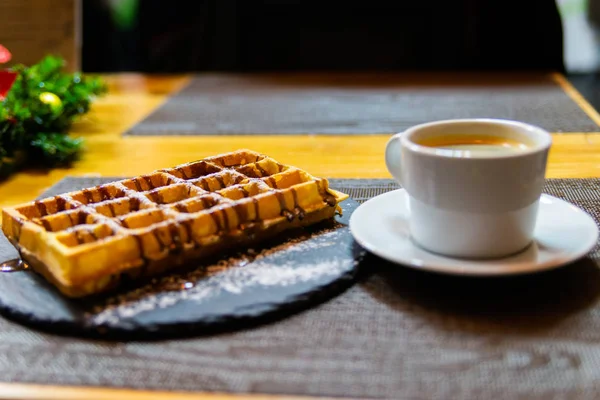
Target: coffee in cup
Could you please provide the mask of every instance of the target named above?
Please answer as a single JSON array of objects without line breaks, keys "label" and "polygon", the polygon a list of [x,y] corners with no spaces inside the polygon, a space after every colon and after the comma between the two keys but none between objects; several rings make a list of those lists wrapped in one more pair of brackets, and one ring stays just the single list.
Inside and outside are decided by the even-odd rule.
[{"label": "coffee in cup", "polygon": [[454,134],[452,135],[447,135],[424,138],[416,141],[418,145],[456,152],[461,152],[467,156],[493,156],[501,154],[519,153],[531,147],[531,144],[505,137],[480,134],[467,135],[463,134]]},{"label": "coffee in cup", "polygon": [[441,121],[418,125],[392,137],[387,144],[385,157],[388,170],[408,192],[410,211],[409,224],[411,237],[416,244],[430,251],[448,256],[472,258],[490,258],[506,256],[523,250],[532,242],[540,196],[543,188],[548,154],[551,144],[551,135],[539,127],[515,121],[491,119],[466,119]]}]

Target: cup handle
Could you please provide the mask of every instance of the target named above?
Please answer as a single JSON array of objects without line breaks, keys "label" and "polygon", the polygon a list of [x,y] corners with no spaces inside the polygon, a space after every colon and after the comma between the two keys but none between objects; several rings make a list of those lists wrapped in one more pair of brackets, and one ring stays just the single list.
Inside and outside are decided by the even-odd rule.
[{"label": "cup handle", "polygon": [[402,133],[397,133],[389,139],[386,145],[385,154],[385,158],[386,166],[388,170],[397,182],[401,184],[401,140]]}]

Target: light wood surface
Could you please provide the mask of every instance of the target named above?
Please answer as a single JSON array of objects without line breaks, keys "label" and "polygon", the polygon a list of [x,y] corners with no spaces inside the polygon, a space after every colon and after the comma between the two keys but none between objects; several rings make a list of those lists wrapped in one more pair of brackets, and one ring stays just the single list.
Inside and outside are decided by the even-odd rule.
[{"label": "light wood surface", "polygon": [[[65,176],[122,176],[139,174],[239,148],[248,148],[266,153],[285,163],[299,166],[318,176],[337,178],[389,178],[382,156],[389,135],[342,136],[269,136],[149,137],[122,136],[123,132],[150,113],[190,79],[186,76],[144,76],[136,74],[104,75],[110,86],[110,94],[96,102],[88,115],[74,126],[72,135],[85,137],[87,148],[82,158],[72,168],[49,171],[27,171],[19,173],[0,185],[0,207],[30,201]],[[0,383],[0,399],[90,399],[118,398],[139,399],[188,399],[227,400],[241,397],[235,395],[152,392],[98,388],[63,387]],[[600,177],[600,132],[553,134],[553,145],[550,155],[547,176],[553,178]],[[556,74],[552,77],[565,91],[596,123],[600,124],[600,116],[570,84],[563,76]],[[249,399],[270,399],[275,397],[255,396],[240,396]],[[294,397],[276,397],[280,399],[291,399]]]},{"label": "light wood surface", "polygon": [[[65,176],[122,176],[139,174],[239,148],[248,148],[266,153],[285,163],[299,166],[318,176],[334,178],[389,178],[382,156],[389,135],[339,136],[182,136],[156,137],[122,136],[123,132],[146,116],[188,81],[188,76],[157,76],[147,77],[135,74],[105,75],[110,87],[110,94],[95,103],[90,113],[73,127],[73,135],[84,137],[86,141],[86,150],[82,158],[72,168],[47,171],[26,171],[15,175],[0,185],[0,207],[30,201]],[[553,178],[600,177],[600,133],[564,133],[552,135],[554,140],[550,155],[547,176]],[[600,123],[600,116],[567,81],[564,77],[555,74],[555,79],[595,122]]]},{"label": "light wood surface", "polygon": [[256,395],[247,395],[241,396],[228,394],[214,393],[200,393],[149,391],[95,387],[91,388],[73,387],[65,387],[45,385],[10,384],[0,383],[0,399],[54,400],[105,400],[103,399],[144,400],[238,400],[242,397],[247,400],[316,400],[327,399],[322,397],[309,397]]}]

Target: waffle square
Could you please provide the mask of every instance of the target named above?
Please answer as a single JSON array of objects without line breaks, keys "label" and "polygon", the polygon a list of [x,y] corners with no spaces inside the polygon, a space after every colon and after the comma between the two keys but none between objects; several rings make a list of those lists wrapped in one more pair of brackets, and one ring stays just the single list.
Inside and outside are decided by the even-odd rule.
[{"label": "waffle square", "polygon": [[2,230],[27,263],[68,297],[81,297],[96,294],[115,288],[125,277],[132,279],[156,275],[231,249],[252,245],[289,229],[313,224],[332,217],[341,210],[338,204],[349,196],[328,188],[328,180],[315,177],[298,168],[280,163],[265,155],[243,149],[139,176],[3,209]]}]

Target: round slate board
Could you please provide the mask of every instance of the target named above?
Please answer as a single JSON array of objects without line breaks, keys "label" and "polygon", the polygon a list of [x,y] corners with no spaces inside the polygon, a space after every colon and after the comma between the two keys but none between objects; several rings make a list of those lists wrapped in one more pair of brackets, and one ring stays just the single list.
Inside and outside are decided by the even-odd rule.
[{"label": "round slate board", "polygon": [[31,270],[6,273],[0,273],[0,313],[9,318],[37,328],[55,333],[121,339],[148,339],[213,333],[242,328],[280,318],[332,297],[353,284],[360,261],[365,253],[354,241],[348,227],[349,218],[359,204],[352,199],[342,202],[343,215],[309,228],[301,229],[256,248],[207,262],[191,271],[180,272],[128,287],[110,295],[88,299],[70,299],[63,296],[39,275]]}]

